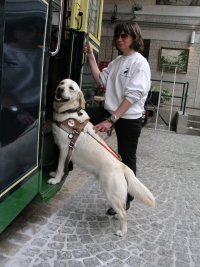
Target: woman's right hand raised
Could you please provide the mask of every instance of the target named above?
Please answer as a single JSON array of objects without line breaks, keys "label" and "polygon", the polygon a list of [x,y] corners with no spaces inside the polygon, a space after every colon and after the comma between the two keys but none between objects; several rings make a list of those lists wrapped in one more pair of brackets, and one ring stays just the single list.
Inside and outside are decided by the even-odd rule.
[{"label": "woman's right hand raised", "polygon": [[92,50],[92,49],[89,43],[86,43],[83,48],[83,52],[88,54],[88,55],[93,53]]}]

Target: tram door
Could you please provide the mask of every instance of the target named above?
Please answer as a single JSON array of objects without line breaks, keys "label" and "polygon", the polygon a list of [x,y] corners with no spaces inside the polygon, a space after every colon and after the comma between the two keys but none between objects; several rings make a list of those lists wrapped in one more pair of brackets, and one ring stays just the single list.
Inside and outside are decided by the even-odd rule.
[{"label": "tram door", "polygon": [[[44,0],[26,0],[22,1],[14,0],[2,0],[0,6],[1,10],[0,23],[0,33],[4,33],[0,37],[2,45],[0,48],[0,199],[1,201],[10,193],[16,189],[24,182],[28,179],[28,175],[35,172],[39,164],[38,160],[40,116],[40,112],[42,89],[44,50],[45,39],[44,39],[47,19],[48,3]],[[36,182],[27,194],[31,194],[34,196],[38,187]]]},{"label": "tram door", "polygon": [[[65,78],[70,78],[83,85],[84,83],[83,67],[85,63],[83,52],[84,44],[87,38],[98,53],[100,42],[100,30],[103,6],[103,0],[73,0],[0,0],[0,232],[4,230],[8,225],[33,198],[38,202],[46,201],[55,195],[60,189],[64,180],[59,184],[51,185],[47,183],[50,170],[57,166],[58,150],[54,142],[51,130],[52,110],[55,89],[59,81]],[[58,45],[59,38],[61,40],[59,50]],[[61,39],[59,37],[61,32]]]}]

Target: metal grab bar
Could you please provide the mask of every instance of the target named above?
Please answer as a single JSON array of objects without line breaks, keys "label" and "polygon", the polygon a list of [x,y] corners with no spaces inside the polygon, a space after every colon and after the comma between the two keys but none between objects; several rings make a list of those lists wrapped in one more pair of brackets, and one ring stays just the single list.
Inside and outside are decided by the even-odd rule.
[{"label": "metal grab bar", "polygon": [[[188,80],[187,82],[180,82],[176,81],[175,84],[183,85],[183,89],[182,96],[174,96],[174,98],[181,98],[180,112],[181,111],[182,111],[184,116],[186,107],[188,92],[189,88],[189,84]],[[162,80],[162,83],[174,83],[174,81],[168,80]],[[161,79],[151,79],[152,82],[161,82]]]},{"label": "metal grab bar", "polygon": [[[161,100],[162,87],[164,71],[164,67],[168,65],[163,64],[162,68],[160,84],[159,92],[159,96],[157,110],[156,116],[155,129],[156,131],[158,122],[159,111]],[[177,65],[174,65],[175,69],[174,76],[173,85],[172,96],[170,112],[168,127],[168,131],[170,131],[171,123],[172,114],[173,108],[174,92],[175,92],[176,80],[177,69]]]},{"label": "metal grab bar", "polygon": [[170,111],[169,124],[168,129],[170,132],[171,122],[172,117],[173,105],[174,97],[176,82],[177,68],[177,66],[175,66],[174,80],[172,92],[171,106]]},{"label": "metal grab bar", "polygon": [[61,40],[62,26],[63,18],[64,4],[64,0],[61,0],[61,3],[59,15],[58,30],[58,38],[56,47],[55,51],[51,52],[50,50],[49,54],[50,52],[50,56],[54,56],[57,55],[60,49]]}]

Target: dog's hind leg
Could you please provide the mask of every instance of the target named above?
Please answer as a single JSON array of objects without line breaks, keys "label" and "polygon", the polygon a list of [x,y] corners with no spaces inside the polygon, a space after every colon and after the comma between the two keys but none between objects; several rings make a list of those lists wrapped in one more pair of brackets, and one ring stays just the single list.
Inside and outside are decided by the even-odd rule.
[{"label": "dog's hind leg", "polygon": [[126,207],[127,189],[127,183],[122,172],[121,172],[120,168],[116,169],[112,169],[110,173],[108,171],[104,177],[102,174],[102,178],[100,175],[99,179],[101,182],[105,191],[108,202],[113,209],[115,210],[118,215],[120,222],[120,230],[116,231],[116,235],[121,236],[122,236],[127,233],[127,219],[125,207]]},{"label": "dog's hind leg", "polygon": [[64,167],[65,161],[67,154],[67,150],[65,149],[60,149],[60,153],[59,158],[58,168],[57,168],[55,177],[48,180],[48,183],[51,184],[56,184],[60,182],[64,174]]},{"label": "dog's hind leg", "polygon": [[116,233],[117,236],[121,236],[121,237],[125,234],[127,233],[127,218],[126,211],[125,211],[123,203],[120,201],[116,202],[113,206],[113,207],[117,213],[120,221],[120,230],[117,230]]}]

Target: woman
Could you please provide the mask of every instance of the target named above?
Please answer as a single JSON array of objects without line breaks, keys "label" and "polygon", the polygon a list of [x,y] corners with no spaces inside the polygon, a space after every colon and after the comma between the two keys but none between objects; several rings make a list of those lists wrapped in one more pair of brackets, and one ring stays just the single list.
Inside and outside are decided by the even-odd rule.
[{"label": "woman", "polygon": [[[104,111],[101,118],[109,117],[94,126],[96,131],[107,132],[110,128],[114,126],[116,133],[118,145],[118,151],[121,156],[123,162],[131,168],[136,176],[136,152],[138,143],[138,139],[140,135],[142,126],[142,114],[144,109],[144,105],[150,88],[150,81],[151,75],[148,61],[138,52],[143,50],[143,40],[140,29],[137,23],[131,23],[127,22],[116,25],[114,32],[114,36],[113,41],[120,54],[116,59],[109,63],[108,67],[100,71],[97,65],[93,52],[88,43],[85,47],[84,50],[87,54],[88,61],[94,78],[98,84],[105,87],[105,96]],[[134,199],[128,194],[126,210],[130,207],[130,201]],[[116,214],[114,210],[111,207],[107,212],[108,215],[112,215]],[[92,118],[93,114],[89,114]]]}]

